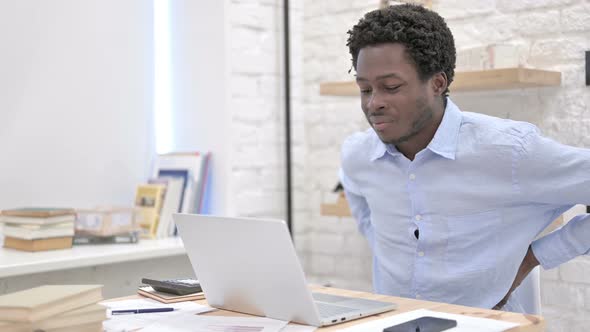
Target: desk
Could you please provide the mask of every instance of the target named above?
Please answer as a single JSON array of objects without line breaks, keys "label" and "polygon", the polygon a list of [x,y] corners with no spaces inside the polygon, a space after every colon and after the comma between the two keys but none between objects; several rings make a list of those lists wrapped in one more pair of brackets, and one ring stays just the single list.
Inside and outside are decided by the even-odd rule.
[{"label": "desk", "polygon": [[108,297],[122,296],[135,290],[143,277],[171,278],[176,277],[193,277],[194,273],[189,262],[181,239],[177,237],[155,240],[148,240],[142,239],[136,244],[76,245],[70,249],[57,250],[38,252],[29,252],[0,248],[0,294],[16,291],[44,284],[55,283],[97,283],[105,285],[104,295]]},{"label": "desk", "polygon": [[[332,326],[317,329],[318,332],[336,331],[344,328],[389,316],[419,309],[425,309],[448,313],[459,314],[483,318],[495,319],[510,322],[521,324],[507,331],[511,332],[539,332],[544,331],[545,326],[545,322],[543,318],[539,316],[521,314],[448,304],[382,295],[326,287],[312,286],[312,291],[338,295],[357,297],[397,303],[399,309],[376,315],[371,316]],[[247,316],[247,315],[229,311],[221,310],[216,310],[202,315],[231,316]],[[196,303],[207,305],[206,300],[200,300]],[[138,294],[132,298],[141,298]]]}]

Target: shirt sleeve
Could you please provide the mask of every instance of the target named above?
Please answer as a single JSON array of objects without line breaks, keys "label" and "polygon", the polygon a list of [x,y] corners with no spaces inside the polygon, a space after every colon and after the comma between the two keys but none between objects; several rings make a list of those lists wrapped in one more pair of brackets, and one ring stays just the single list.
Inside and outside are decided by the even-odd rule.
[{"label": "shirt sleeve", "polygon": [[[556,205],[558,210],[580,204],[590,205],[590,150],[564,145],[542,136],[537,131],[526,136],[517,159],[515,183],[524,200],[535,203]],[[559,229],[533,242],[532,247],[533,252],[543,268],[550,269],[566,262],[578,256],[590,253],[590,214],[583,214],[576,217]]]},{"label": "shirt sleeve", "polygon": [[365,198],[361,193],[359,189],[345,174],[342,168],[339,171],[339,178],[344,188],[347,199],[352,215],[356,219],[359,231],[367,238],[369,245],[373,245],[374,233],[370,218],[371,213],[367,202]]}]

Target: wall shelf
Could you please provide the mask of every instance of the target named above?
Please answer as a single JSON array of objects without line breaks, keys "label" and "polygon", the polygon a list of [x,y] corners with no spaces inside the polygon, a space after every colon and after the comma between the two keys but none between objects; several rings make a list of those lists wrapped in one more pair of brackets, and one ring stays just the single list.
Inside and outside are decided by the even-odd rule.
[{"label": "wall shelf", "polygon": [[[456,72],[454,80],[450,88],[451,92],[487,90],[518,89],[527,88],[557,86],[561,86],[561,74],[560,72],[526,68],[508,68],[506,69],[498,69],[479,71]],[[341,81],[339,82],[328,82],[320,83],[320,95],[331,96],[359,96],[359,91],[358,87],[354,81]]]},{"label": "wall shelf", "polygon": [[337,200],[335,204],[321,204],[320,209],[320,214],[323,216],[349,217],[352,216],[351,212],[346,199],[345,195],[342,191],[339,195]]},{"label": "wall shelf", "polygon": [[135,261],[174,256],[185,255],[185,251],[182,240],[177,237],[154,240],[141,240],[136,244],[110,244],[88,245],[75,245],[69,249],[35,252],[25,252],[12,249],[0,248],[0,278],[2,278],[46,272],[101,265],[121,263],[129,264],[131,261]]}]

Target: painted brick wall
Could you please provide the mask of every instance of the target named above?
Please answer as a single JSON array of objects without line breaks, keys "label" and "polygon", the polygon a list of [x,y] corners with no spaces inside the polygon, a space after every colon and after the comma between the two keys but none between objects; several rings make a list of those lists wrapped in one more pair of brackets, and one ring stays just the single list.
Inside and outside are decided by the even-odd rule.
[{"label": "painted brick wall", "polygon": [[[231,125],[232,143],[230,154],[232,162],[231,184],[234,200],[235,213],[242,216],[255,216],[284,218],[286,207],[284,103],[284,59],[283,12],[282,1],[264,0],[230,0],[228,9],[229,17],[230,73],[232,121]],[[302,155],[304,144],[303,132],[302,101],[302,61],[301,52],[303,45],[302,25],[303,21],[303,2],[295,0],[290,2],[292,35],[291,40],[291,67],[293,111],[292,147],[295,157]],[[294,174],[296,186],[296,195],[302,200],[302,171]],[[297,158],[293,164],[296,169],[303,170],[302,158]]]},{"label": "painted brick wall", "polygon": [[[296,243],[310,281],[363,290],[371,290],[371,258],[365,240],[357,234],[353,219],[320,216],[319,209],[320,202],[333,199],[329,193],[337,180],[340,144],[349,133],[367,128],[357,98],[319,96],[319,83],[323,81],[349,80],[350,59],[345,44],[348,29],[367,11],[377,8],[379,0],[351,0],[325,1],[305,0],[303,14],[303,103],[305,142],[304,177],[307,210],[297,214],[295,232]],[[590,0],[435,0],[433,8],[445,18],[454,34],[458,50],[502,42],[518,43],[526,49],[526,62],[528,66],[561,71],[563,75],[562,87],[536,89],[463,93],[451,93],[451,97],[463,110],[528,121],[538,125],[546,135],[567,144],[590,149],[590,88],[584,85],[583,51],[590,50]],[[548,321],[548,331],[586,331],[590,320],[590,258],[580,257],[556,269],[542,272],[542,292],[543,312]]]}]

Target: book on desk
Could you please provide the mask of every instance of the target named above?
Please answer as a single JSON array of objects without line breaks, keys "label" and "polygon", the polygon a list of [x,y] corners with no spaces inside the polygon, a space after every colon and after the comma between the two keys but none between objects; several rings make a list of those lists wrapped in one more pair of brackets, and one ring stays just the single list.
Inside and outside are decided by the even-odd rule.
[{"label": "book on desk", "polygon": [[102,322],[106,317],[106,307],[97,304],[102,298],[102,285],[46,285],[0,296],[0,330],[4,332],[15,332],[41,330],[48,330],[52,332],[70,331],[102,331]]},{"label": "book on desk", "polygon": [[203,292],[184,295],[178,295],[156,291],[151,286],[147,285],[141,285],[138,289],[138,294],[155,300],[166,304],[173,303],[188,301],[193,301],[206,299]]}]

